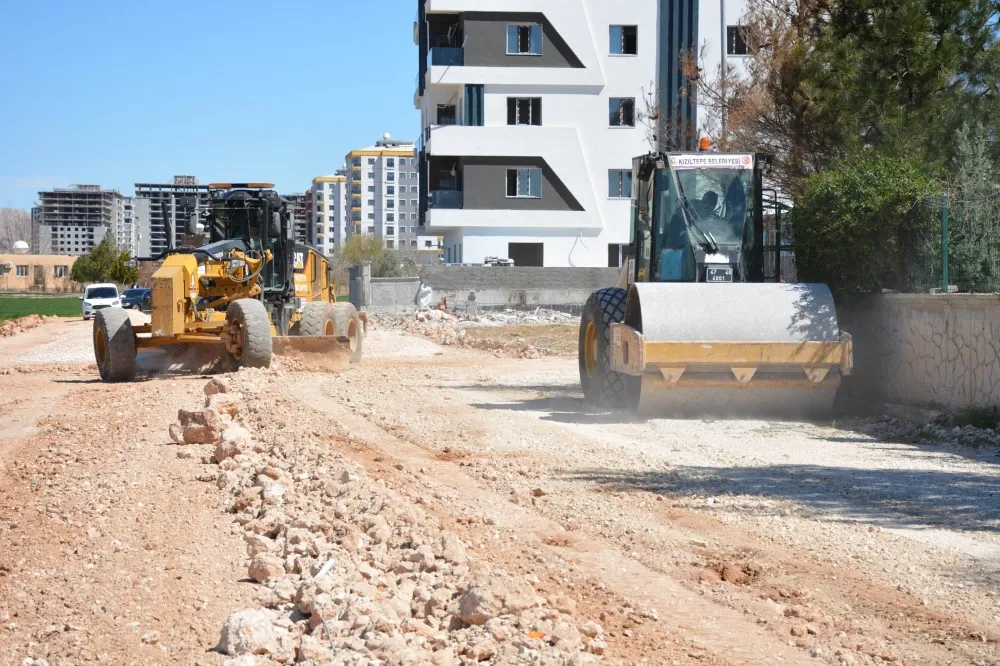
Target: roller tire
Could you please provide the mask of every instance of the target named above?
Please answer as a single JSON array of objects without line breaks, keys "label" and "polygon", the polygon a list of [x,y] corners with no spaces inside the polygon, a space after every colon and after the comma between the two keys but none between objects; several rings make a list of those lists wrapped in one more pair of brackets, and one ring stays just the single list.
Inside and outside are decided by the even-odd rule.
[{"label": "roller tire", "polygon": [[235,321],[239,322],[243,331],[243,346],[241,355],[237,357],[231,352],[227,352],[235,367],[268,368],[271,362],[273,342],[271,332],[271,323],[266,309],[262,303],[255,299],[239,299],[230,304],[226,312],[226,322],[230,325]]},{"label": "roller tire", "polygon": [[93,334],[95,357],[101,379],[106,382],[121,382],[134,380],[136,372],[136,344],[134,332],[127,311],[120,308],[106,308],[97,311],[94,317]]},{"label": "roller tire", "polygon": [[339,336],[351,337],[350,331],[352,327],[354,338],[351,342],[351,363],[359,363],[362,358],[362,351],[364,339],[364,328],[359,315],[354,305],[350,303],[334,303],[332,307],[336,333]]},{"label": "roller tire", "polygon": [[[594,406],[612,408],[623,408],[626,403],[626,394],[625,377],[611,369],[610,337],[611,324],[623,322],[625,314],[627,291],[619,288],[606,288],[593,292],[587,301],[582,314],[578,348],[580,379],[586,401]],[[588,326],[592,324],[596,330],[596,356],[593,372],[588,371],[587,362],[585,358]]]},{"label": "roller tire", "polygon": [[329,303],[325,302],[309,302],[304,305],[301,318],[298,323],[297,334],[303,336],[313,336],[336,335],[337,330],[334,316]]}]

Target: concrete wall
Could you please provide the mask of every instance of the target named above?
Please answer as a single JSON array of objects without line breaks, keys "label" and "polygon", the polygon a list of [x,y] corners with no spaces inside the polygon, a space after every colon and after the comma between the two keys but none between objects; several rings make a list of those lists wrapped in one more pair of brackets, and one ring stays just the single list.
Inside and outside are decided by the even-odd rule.
[{"label": "concrete wall", "polygon": [[416,297],[420,284],[420,278],[414,277],[405,277],[401,278],[371,278],[371,303],[365,308],[372,312],[402,312],[410,308],[416,307]]},{"label": "concrete wall", "polygon": [[[426,270],[422,280],[432,291],[431,304],[435,305],[444,299],[450,309],[471,313],[483,309],[533,309],[537,307],[546,307],[574,313],[579,313],[590,294],[597,289],[613,285],[617,274],[617,269],[569,268],[565,269],[522,267],[433,267]],[[370,304],[359,303],[356,283],[352,281],[352,301],[362,308],[375,312],[398,312],[416,307],[421,278],[372,278]]]},{"label": "concrete wall", "polygon": [[958,412],[969,406],[1000,406],[1000,295],[952,295],[900,294],[879,296],[838,308],[841,328],[853,335],[855,350],[855,373],[845,380],[842,390],[851,401],[884,402],[909,406]]}]

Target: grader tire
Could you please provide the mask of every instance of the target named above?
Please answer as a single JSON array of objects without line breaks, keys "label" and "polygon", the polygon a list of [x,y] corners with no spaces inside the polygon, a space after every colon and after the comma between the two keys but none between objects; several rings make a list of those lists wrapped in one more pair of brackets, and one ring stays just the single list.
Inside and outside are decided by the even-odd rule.
[{"label": "grader tire", "polygon": [[350,359],[352,363],[359,363],[362,358],[363,337],[364,338],[362,321],[354,305],[350,303],[336,303],[332,306],[336,332],[337,336],[344,336],[349,339]]},{"label": "grader tire", "polygon": [[106,382],[133,381],[136,373],[136,345],[132,325],[126,310],[119,308],[105,308],[97,311],[94,318],[93,337],[96,361],[101,379]]},{"label": "grader tire", "polygon": [[230,358],[236,367],[263,368],[269,367],[272,355],[271,323],[267,311],[262,303],[255,299],[239,299],[230,304],[226,313],[226,320],[235,349],[227,350]]},{"label": "grader tire", "polygon": [[303,307],[302,316],[298,324],[298,335],[305,336],[332,336],[337,334],[335,320],[328,302],[308,302]]},{"label": "grader tire", "polygon": [[604,288],[591,294],[582,312],[578,349],[580,379],[586,401],[596,407],[623,408],[626,402],[625,376],[611,370],[610,337],[611,324],[623,321],[625,315],[627,291],[619,288]]}]

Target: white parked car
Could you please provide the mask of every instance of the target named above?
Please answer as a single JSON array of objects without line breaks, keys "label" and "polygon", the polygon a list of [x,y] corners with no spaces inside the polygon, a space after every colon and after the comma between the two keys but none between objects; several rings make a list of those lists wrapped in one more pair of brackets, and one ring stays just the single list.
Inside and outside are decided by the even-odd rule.
[{"label": "white parked car", "polygon": [[121,307],[121,299],[116,285],[112,283],[89,284],[85,289],[84,295],[80,297],[82,301],[82,311],[84,320],[88,320],[95,316],[97,310],[109,307]]}]

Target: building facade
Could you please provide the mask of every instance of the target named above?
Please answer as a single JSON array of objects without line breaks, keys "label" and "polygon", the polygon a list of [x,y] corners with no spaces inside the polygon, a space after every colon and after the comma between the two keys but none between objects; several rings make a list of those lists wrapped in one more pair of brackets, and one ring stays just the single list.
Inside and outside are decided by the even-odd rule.
[{"label": "building facade", "polygon": [[423,243],[431,243],[427,248],[433,247],[434,238],[421,238],[419,231],[419,198],[420,188],[415,147],[412,142],[394,140],[387,134],[374,145],[349,152],[345,157],[347,173],[347,195],[349,216],[345,230],[345,238],[355,234],[380,237],[387,248],[402,249],[423,249]]},{"label": "building facade", "polygon": [[34,230],[32,240],[39,254],[58,254],[76,256],[85,254],[102,241],[107,233],[114,234],[124,227],[124,198],[118,190],[106,190],[97,185],[75,185],[68,188],[59,188],[49,191],[39,192],[39,203],[32,223],[37,230],[37,245]]},{"label": "building facade", "polygon": [[654,79],[657,65],[656,4],[647,0],[538,0],[518,5],[529,10],[504,11],[508,3],[420,0],[418,6],[419,77],[416,98],[422,117],[422,173],[426,174],[425,232],[444,234],[444,258],[447,263],[480,263],[488,257],[511,258],[520,266],[607,266],[612,250],[629,241],[631,158],[650,150],[640,119],[643,97]]},{"label": "building facade", "polygon": [[207,210],[210,204],[208,186],[199,184],[197,178],[190,176],[175,176],[172,183],[135,183],[135,198],[149,199],[149,256],[154,256],[179,245],[181,238],[186,232],[185,204],[190,202],[196,214]]},{"label": "building facade", "polygon": [[345,222],[347,217],[346,204],[346,171],[342,168],[332,175],[314,178],[309,196],[317,247],[328,255],[336,249],[342,247],[345,239]]},{"label": "building facade", "polygon": [[77,291],[81,287],[70,279],[72,267],[78,255],[30,254],[15,254],[0,254],[0,291],[21,292],[47,292],[51,293]]},{"label": "building facade", "polygon": [[688,127],[687,145],[697,143],[699,122],[696,91],[685,75],[683,54],[694,54],[704,47],[703,69],[718,69],[727,22],[743,14],[744,0],[718,0],[711,9],[695,0],[533,0],[516,4],[478,0],[418,0],[414,37],[418,47],[418,79],[414,102],[420,111],[423,131],[417,146],[421,177],[420,216],[423,234],[443,234],[446,263],[480,263],[488,257],[511,258],[518,265],[553,266],[616,266],[620,260],[622,246],[630,242],[632,158],[663,146],[649,129],[660,113],[678,117],[677,127]]}]

